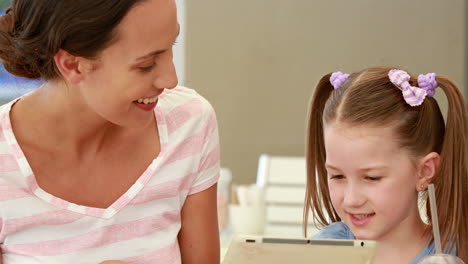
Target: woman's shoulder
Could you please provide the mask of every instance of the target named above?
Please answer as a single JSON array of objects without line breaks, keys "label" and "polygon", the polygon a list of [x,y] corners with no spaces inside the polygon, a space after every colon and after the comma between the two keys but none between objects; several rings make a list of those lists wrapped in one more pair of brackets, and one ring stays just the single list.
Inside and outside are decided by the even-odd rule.
[{"label": "woman's shoulder", "polygon": [[8,102],[1,105],[0,106],[0,129],[9,129],[11,126],[9,119],[10,112],[12,107],[20,98],[17,98],[13,100]]},{"label": "woman's shoulder", "polygon": [[217,126],[217,120],[215,111],[211,104],[202,96],[194,90],[180,86],[174,88],[165,90],[160,96],[155,111],[158,121],[167,125],[167,128],[170,134],[175,131],[180,132],[173,135],[184,136],[195,133],[201,129],[208,131],[214,131]]},{"label": "woman's shoulder", "polygon": [[353,239],[355,238],[350,229],[345,223],[341,222],[335,222],[331,224],[322,228],[317,234],[312,237],[314,239]]},{"label": "woman's shoulder", "polygon": [[188,88],[183,86],[178,86],[172,89],[167,89],[161,94],[160,99],[163,103],[163,107],[172,108],[176,107],[180,105],[188,105],[196,107],[201,107],[206,108],[212,110],[212,107],[208,100],[201,95],[193,89]]},{"label": "woman's shoulder", "polygon": [[178,86],[172,89],[167,89],[160,95],[155,112],[160,111],[164,115],[166,119],[184,119],[198,120],[201,122],[208,121],[216,118],[215,110],[208,100],[194,90],[183,86]]}]

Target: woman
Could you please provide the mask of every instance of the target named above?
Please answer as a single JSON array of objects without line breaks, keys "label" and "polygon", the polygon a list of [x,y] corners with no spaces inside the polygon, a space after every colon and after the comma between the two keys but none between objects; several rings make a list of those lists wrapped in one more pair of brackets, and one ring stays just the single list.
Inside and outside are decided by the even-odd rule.
[{"label": "woman", "polygon": [[177,79],[172,59],[172,46],[179,32],[175,2],[171,0],[123,0],[115,1],[97,0],[77,1],[55,0],[15,0],[4,16],[0,17],[0,57],[6,69],[14,75],[32,79],[41,78],[46,82],[36,90],[1,107],[0,113],[0,181],[2,192],[0,203],[0,243],[5,264],[24,257],[46,263],[98,263],[108,260],[118,260],[131,263],[219,263],[219,243],[216,212],[216,183],[219,173],[219,149],[215,114],[209,103],[194,91],[177,85]]}]

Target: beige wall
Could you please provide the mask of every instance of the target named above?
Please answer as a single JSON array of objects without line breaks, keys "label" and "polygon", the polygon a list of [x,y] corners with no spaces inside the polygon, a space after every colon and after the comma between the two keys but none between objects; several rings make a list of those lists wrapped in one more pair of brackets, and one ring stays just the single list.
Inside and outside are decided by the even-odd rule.
[{"label": "beige wall", "polygon": [[464,81],[464,14],[465,6],[463,0],[395,0],[391,1],[363,0],[198,0],[187,2],[186,85],[197,90],[211,101],[218,115],[222,152],[222,166],[232,168],[235,182],[246,183],[255,181],[258,158],[261,153],[277,155],[304,155],[304,147],[306,111],[309,97],[316,83],[322,75],[332,71],[355,71],[367,66],[378,65],[402,66],[414,74],[435,72],[449,76],[461,86]]}]

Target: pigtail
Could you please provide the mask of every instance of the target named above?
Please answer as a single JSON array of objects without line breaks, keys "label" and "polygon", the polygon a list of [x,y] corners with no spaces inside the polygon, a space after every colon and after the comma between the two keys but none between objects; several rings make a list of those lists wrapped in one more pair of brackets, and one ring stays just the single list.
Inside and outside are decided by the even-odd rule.
[{"label": "pigtail", "polygon": [[[441,240],[443,249],[450,251],[452,247],[456,246],[457,254],[464,262],[468,262],[468,173],[467,140],[466,136],[467,130],[467,121],[465,104],[460,90],[449,80],[446,77],[438,76],[437,81],[440,88],[443,89],[448,100],[448,109],[445,132],[441,153],[441,159],[438,173],[433,181],[435,185],[437,201],[438,216],[441,233]],[[429,203],[427,203],[427,212],[430,212]]]},{"label": "pigtail", "polygon": [[[306,138],[306,152],[307,174],[307,184],[303,220],[303,231],[306,238],[307,236],[308,219],[310,210],[312,210],[312,214],[314,221],[324,225],[328,225],[330,219],[332,222],[339,221],[339,218],[332,206],[328,189],[328,183],[326,179],[325,161],[326,160],[323,131],[323,114],[325,106],[331,94],[334,90],[330,82],[330,73],[321,78],[321,79],[316,87],[310,103],[309,102],[308,123]],[[322,211],[324,207],[326,212]]]}]

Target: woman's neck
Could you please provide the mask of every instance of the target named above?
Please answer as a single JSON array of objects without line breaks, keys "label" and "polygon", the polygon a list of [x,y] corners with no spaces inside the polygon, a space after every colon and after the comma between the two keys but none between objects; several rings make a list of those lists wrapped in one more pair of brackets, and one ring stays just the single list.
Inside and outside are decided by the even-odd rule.
[{"label": "woman's neck", "polygon": [[75,94],[71,94],[74,89],[61,82],[54,82],[45,84],[30,94],[24,97],[16,104],[12,110],[11,116],[14,132],[27,141],[34,142],[37,138],[41,138],[41,145],[59,149],[66,149],[71,153],[82,153],[97,152],[105,145],[113,144],[120,138],[128,136],[133,133],[132,129],[124,128],[114,124],[104,119],[93,111]]}]

